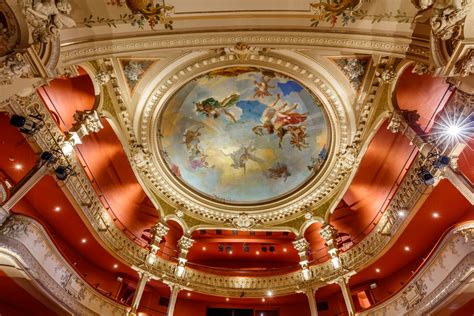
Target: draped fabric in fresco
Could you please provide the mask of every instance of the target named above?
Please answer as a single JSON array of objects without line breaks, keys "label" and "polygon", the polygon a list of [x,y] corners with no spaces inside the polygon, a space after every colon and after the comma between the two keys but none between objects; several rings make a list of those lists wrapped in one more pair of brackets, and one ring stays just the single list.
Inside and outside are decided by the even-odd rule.
[{"label": "draped fabric in fresco", "polygon": [[171,98],[162,112],[158,131],[161,155],[174,175],[185,184],[201,194],[226,203],[259,203],[274,199],[293,191],[303,184],[319,170],[327,156],[329,133],[321,103],[303,86],[293,79],[274,71],[249,67],[232,67],[213,71],[194,79],[187,83]]}]

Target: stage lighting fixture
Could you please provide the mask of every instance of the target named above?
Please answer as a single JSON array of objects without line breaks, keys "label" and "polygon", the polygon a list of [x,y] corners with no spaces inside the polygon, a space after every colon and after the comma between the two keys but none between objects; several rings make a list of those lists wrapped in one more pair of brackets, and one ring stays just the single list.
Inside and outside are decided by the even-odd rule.
[{"label": "stage lighting fixture", "polygon": [[267,251],[267,247],[266,246],[262,246],[261,250],[263,251],[261,252],[266,252]]},{"label": "stage lighting fixture", "polygon": [[247,253],[250,251],[250,246],[248,244],[244,244],[243,246],[243,250],[246,254]]},{"label": "stage lighting fixture", "polygon": [[418,172],[418,174],[417,174],[420,180],[426,185],[434,185],[435,181],[434,177],[426,168],[422,167]]},{"label": "stage lighting fixture", "polygon": [[50,162],[54,160],[54,156],[51,152],[47,151],[44,151],[40,156],[41,160],[45,161],[46,162]]},{"label": "stage lighting fixture", "polygon": [[433,167],[437,169],[442,169],[447,167],[448,165],[449,167],[450,159],[448,156],[439,156],[435,162],[434,161]]},{"label": "stage lighting fixture", "polygon": [[224,245],[220,244],[218,246],[218,250],[219,252],[223,252],[224,250]]},{"label": "stage lighting fixture", "polygon": [[64,181],[68,177],[69,171],[67,167],[62,166],[58,166],[54,171],[56,176],[58,180],[60,180]]},{"label": "stage lighting fixture", "polygon": [[18,115],[12,115],[9,122],[10,124],[11,125],[19,129],[19,131],[25,134],[29,135],[33,135],[37,130],[40,126],[39,123],[42,122],[41,117],[39,116],[32,116],[26,117]]},{"label": "stage lighting fixture", "polygon": [[274,252],[275,251],[275,247],[274,246],[270,246],[269,249],[270,252]]},{"label": "stage lighting fixture", "polygon": [[226,247],[226,252],[228,252],[228,253],[232,251],[232,246],[228,245]]}]

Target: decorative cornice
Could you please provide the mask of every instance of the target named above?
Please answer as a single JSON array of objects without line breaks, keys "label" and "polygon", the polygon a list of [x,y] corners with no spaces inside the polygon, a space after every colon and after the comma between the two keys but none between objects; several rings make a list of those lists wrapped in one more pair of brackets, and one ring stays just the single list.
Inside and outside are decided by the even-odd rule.
[{"label": "decorative cornice", "polygon": [[404,57],[409,54],[419,60],[428,60],[430,52],[428,42],[421,42],[408,38],[388,36],[375,36],[371,34],[359,34],[351,32],[350,37],[346,34],[315,31],[285,31],[285,32],[270,30],[252,31],[236,30],[232,32],[215,30],[211,33],[183,33],[178,35],[174,34],[155,34],[148,36],[121,39],[117,38],[112,41],[93,41],[63,44],[61,48],[61,59],[64,64],[72,64],[103,57],[120,56],[128,56],[132,54],[149,52],[164,49],[171,49],[180,50],[184,49],[201,50],[224,47],[232,47],[237,43],[245,43],[253,47],[300,49],[310,49],[335,48],[346,49],[363,54],[370,54],[374,53],[399,57]]},{"label": "decorative cornice", "polygon": [[425,261],[420,271],[407,283],[403,289],[386,301],[368,310],[361,313],[361,315],[371,315],[375,316],[382,315],[387,316],[394,315],[423,315],[432,309],[437,306],[459,287],[468,276],[474,274],[474,252],[472,246],[474,242],[474,222],[471,221],[454,228],[445,235],[427,261]]},{"label": "decorative cornice", "polygon": [[42,225],[30,218],[19,215],[12,215],[0,230],[0,253],[12,257],[19,266],[33,281],[41,290],[58,303],[66,310],[76,315],[124,315],[127,308],[98,293],[96,289],[84,282],[81,277],[62,256],[47,234]]}]

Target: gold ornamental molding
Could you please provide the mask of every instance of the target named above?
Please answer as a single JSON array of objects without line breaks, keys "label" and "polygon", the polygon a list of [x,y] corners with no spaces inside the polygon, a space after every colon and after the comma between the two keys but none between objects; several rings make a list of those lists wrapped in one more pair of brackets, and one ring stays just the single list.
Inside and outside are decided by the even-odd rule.
[{"label": "gold ornamental molding", "polygon": [[[302,55],[292,56],[282,51],[274,51],[250,54],[246,60],[237,59],[235,54],[215,55],[205,53],[198,58],[181,63],[179,67],[168,72],[162,69],[163,79],[156,83],[154,89],[143,106],[139,106],[134,116],[135,128],[126,124],[126,131],[136,130],[135,135],[129,133],[128,138],[133,142],[136,138],[136,143],[129,146],[139,148],[131,153],[131,163],[147,186],[157,194],[164,197],[169,203],[182,210],[189,212],[205,221],[219,223],[234,221],[240,222],[240,219],[232,219],[243,211],[251,215],[251,221],[266,225],[282,222],[305,211],[317,208],[332,196],[346,176],[343,156],[334,157],[349,147],[355,131],[353,110],[346,100],[340,97],[344,93],[336,91],[337,83],[334,79],[328,77],[327,71],[312,60],[306,60]],[[331,140],[328,159],[319,174],[303,187],[284,199],[256,205],[235,205],[223,204],[196,196],[176,184],[171,173],[167,169],[158,150],[156,133],[158,118],[161,108],[167,103],[167,99],[184,84],[196,76],[214,69],[243,65],[259,67],[278,71],[298,80],[316,94],[323,104],[329,121]]]},{"label": "gold ornamental molding", "polygon": [[[153,265],[148,267],[144,265],[148,251],[127,237],[122,230],[115,225],[110,215],[101,202],[76,157],[71,155],[70,162],[77,175],[69,177],[63,188],[83,220],[88,226],[102,245],[114,256],[129,266],[143,267],[158,279],[184,285],[197,292],[220,296],[239,297],[243,291],[247,297],[262,297],[269,288],[274,289],[275,295],[283,295],[307,288],[317,288],[339,277],[339,273],[335,271],[330,262],[310,267],[311,277],[310,281],[303,281],[299,271],[270,277],[239,277],[218,275],[197,270],[186,267],[186,278],[182,279],[176,278],[175,273],[176,264],[159,257]],[[423,159],[417,158],[408,173],[379,223],[374,227],[373,231],[354,247],[341,255],[342,266],[344,270],[351,271],[358,270],[374,261],[408,222],[408,218],[412,217],[427,196],[426,191],[430,189],[415,180],[417,176],[415,169]],[[18,114],[26,115],[38,112],[44,115],[45,123],[49,130],[42,129],[31,139],[43,150],[59,150],[56,139],[61,139],[62,133],[55,123],[49,112],[40,99],[38,95],[33,94],[27,97],[17,97],[9,99],[8,107]],[[410,214],[405,218],[396,217],[396,213],[403,202]]]},{"label": "gold ornamental molding", "polygon": [[270,30],[252,31],[239,30],[229,31],[222,31],[216,30],[211,33],[205,32],[194,33],[178,32],[171,34],[151,34],[147,36],[116,38],[112,40],[102,40],[66,43],[61,43],[61,60],[64,65],[74,64],[99,58],[129,56],[156,52],[162,50],[203,50],[231,46],[237,43],[246,43],[252,46],[259,46],[276,48],[332,50],[336,49],[361,54],[378,54],[402,58],[408,55],[417,60],[428,61],[430,53],[428,40],[414,39],[406,37],[388,36],[354,32],[346,33],[323,32],[318,30],[304,31],[299,30],[282,32],[269,29]]}]

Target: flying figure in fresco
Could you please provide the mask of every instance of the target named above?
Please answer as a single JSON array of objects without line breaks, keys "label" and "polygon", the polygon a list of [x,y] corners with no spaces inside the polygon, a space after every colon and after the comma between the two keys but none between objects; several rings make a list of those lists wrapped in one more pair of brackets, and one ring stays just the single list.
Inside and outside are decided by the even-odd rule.
[{"label": "flying figure in fresco", "polygon": [[271,179],[277,179],[275,180],[281,179],[283,178],[285,183],[290,175],[292,174],[288,171],[288,168],[286,164],[282,164],[278,163],[273,167],[268,169],[267,177]]},{"label": "flying figure in fresco", "polygon": [[271,86],[270,87],[269,82],[271,78],[267,76],[263,76],[262,81],[258,82],[256,79],[254,82],[256,87],[255,89],[255,93],[253,97],[255,99],[259,98],[263,98],[266,96],[271,96],[272,94],[267,90],[275,88],[275,86]]},{"label": "flying figure in fresco", "polygon": [[192,169],[207,168],[212,168],[215,166],[210,166],[207,160],[208,156],[198,144],[194,144],[190,149],[188,152],[188,156],[190,164]]},{"label": "flying figure in fresco", "polygon": [[202,126],[195,129],[194,130],[190,128],[186,129],[183,135],[183,142],[186,146],[188,151],[191,150],[192,147],[200,142],[199,136],[203,135],[199,132],[203,127]]},{"label": "flying figure in fresco", "polygon": [[252,128],[252,131],[256,134],[260,136],[264,135],[265,131],[269,134],[274,134],[276,131],[279,141],[279,146],[281,149],[284,136],[289,132],[291,136],[290,144],[294,147],[300,150],[309,146],[307,142],[306,127],[300,124],[306,121],[307,117],[307,113],[302,114],[300,113],[294,112],[299,105],[295,103],[289,107],[287,102],[282,105],[277,106],[281,99],[281,95],[277,94],[276,100],[263,111],[260,121],[262,124]]},{"label": "flying figure in fresco", "polygon": [[236,104],[240,97],[239,94],[234,93],[220,101],[219,101],[212,97],[210,97],[202,101],[195,103],[195,112],[206,115],[206,117],[211,117],[216,119],[223,114],[226,119],[231,122],[236,123],[240,118],[243,112],[241,108],[237,107]]},{"label": "flying figure in fresco", "polygon": [[259,158],[254,154],[256,150],[256,148],[253,144],[248,146],[243,146],[238,149],[235,151],[229,154],[223,154],[226,156],[230,156],[233,161],[232,165],[230,166],[236,169],[243,169],[245,174],[248,161],[253,161],[257,163],[264,163],[263,159]]}]

